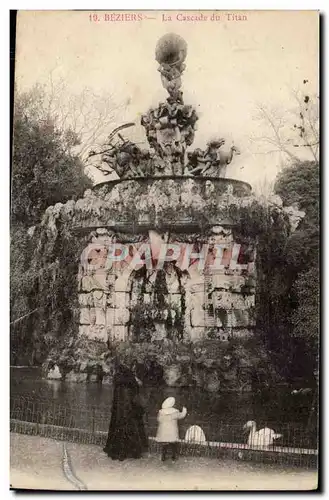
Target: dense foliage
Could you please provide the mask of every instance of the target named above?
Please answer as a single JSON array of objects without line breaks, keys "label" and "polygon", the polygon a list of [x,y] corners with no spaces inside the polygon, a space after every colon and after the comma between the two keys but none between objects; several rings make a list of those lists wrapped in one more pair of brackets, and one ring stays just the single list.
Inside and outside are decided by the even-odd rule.
[{"label": "dense foliage", "polygon": [[47,112],[40,94],[33,91],[23,94],[16,93],[13,122],[13,142],[11,200],[11,320],[15,322],[12,328],[12,352],[19,350],[24,363],[26,361],[25,354],[33,351],[33,329],[34,313],[18,322],[17,320],[39,307],[39,296],[36,276],[31,266],[31,260],[36,250],[31,237],[34,227],[40,220],[46,208],[57,203],[79,198],[87,187],[91,186],[91,181],[84,173],[84,167],[79,158],[72,152],[79,139],[71,130],[62,130],[56,127],[55,121]]},{"label": "dense foliage", "polygon": [[268,348],[272,353],[272,359],[283,376],[289,380],[301,379],[301,384],[313,384],[316,370],[319,332],[319,165],[314,162],[299,162],[283,170],[276,182],[275,191],[282,198],[284,205],[296,204],[305,211],[305,216],[295,232],[286,235],[278,225],[268,228],[259,240],[258,293],[258,327]]},{"label": "dense foliage", "polygon": [[91,186],[91,180],[84,175],[84,166],[78,157],[73,154],[72,149],[78,142],[77,136],[70,130],[57,130],[53,117],[47,115],[46,110],[39,109],[42,103],[35,109],[36,103],[31,100],[31,95],[18,95],[15,100],[13,127],[12,189],[12,196],[11,215],[13,224],[20,222],[26,226],[30,226],[38,222],[46,208],[57,203],[79,198],[87,187]]}]

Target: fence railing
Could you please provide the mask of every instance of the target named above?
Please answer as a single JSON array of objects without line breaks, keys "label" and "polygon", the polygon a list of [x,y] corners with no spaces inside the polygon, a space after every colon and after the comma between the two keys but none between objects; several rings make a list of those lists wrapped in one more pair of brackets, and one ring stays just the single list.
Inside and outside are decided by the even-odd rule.
[{"label": "fence railing", "polygon": [[[180,422],[181,453],[189,455],[194,454],[201,454],[218,457],[226,455],[240,459],[253,459],[263,462],[289,463],[294,465],[317,466],[317,437],[315,432],[311,433],[298,424],[278,424],[277,432],[281,435],[275,439],[270,430],[257,432],[250,428],[244,431],[242,425],[220,422],[211,422],[207,420],[201,420],[193,421],[193,417],[188,417]],[[75,405],[65,406],[48,400],[36,399],[20,396],[13,396],[10,401],[10,411],[11,431],[77,442],[84,444],[105,444],[110,420],[110,408],[91,406]],[[156,416],[149,416],[145,414],[145,426],[150,442],[151,449],[157,450],[159,446],[155,440],[157,424]],[[191,430],[192,424],[199,427]]]}]

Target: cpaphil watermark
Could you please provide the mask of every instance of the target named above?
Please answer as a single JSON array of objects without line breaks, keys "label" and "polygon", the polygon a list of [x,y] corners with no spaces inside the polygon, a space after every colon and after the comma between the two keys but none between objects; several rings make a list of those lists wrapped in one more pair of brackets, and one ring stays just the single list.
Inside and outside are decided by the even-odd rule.
[{"label": "cpaphil watermark", "polygon": [[[142,243],[139,247],[129,244],[114,243],[105,248],[103,245],[95,243],[88,246],[81,255],[81,265],[90,270],[96,270],[100,268],[110,269],[124,263],[132,270],[135,270],[145,266],[149,270],[162,270],[166,263],[172,263],[179,264],[180,268],[187,269],[194,263],[201,272],[206,268],[209,270],[222,270],[226,269],[235,270],[243,270],[247,271],[249,267],[248,263],[243,262],[243,254],[241,245],[236,243],[230,244],[226,243],[216,244],[199,244],[188,243],[184,244],[170,243],[162,243],[156,246],[146,243]],[[253,262],[249,258],[249,264]]]}]

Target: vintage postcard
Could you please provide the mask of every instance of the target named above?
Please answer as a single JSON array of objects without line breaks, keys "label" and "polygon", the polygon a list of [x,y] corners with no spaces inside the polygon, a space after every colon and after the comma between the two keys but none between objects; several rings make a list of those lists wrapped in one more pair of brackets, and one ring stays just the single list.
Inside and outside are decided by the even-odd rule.
[{"label": "vintage postcard", "polygon": [[12,489],[87,491],[190,490],[313,490],[318,488],[319,292],[319,12],[315,11],[17,11],[13,121],[11,230],[10,393],[10,452]]}]

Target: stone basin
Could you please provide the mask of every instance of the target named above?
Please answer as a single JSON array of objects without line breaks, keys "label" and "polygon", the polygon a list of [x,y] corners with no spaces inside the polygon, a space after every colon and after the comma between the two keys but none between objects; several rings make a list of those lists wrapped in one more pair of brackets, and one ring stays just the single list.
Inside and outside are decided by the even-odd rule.
[{"label": "stone basin", "polygon": [[75,208],[75,226],[92,228],[105,227],[115,231],[139,233],[151,228],[163,230],[170,229],[192,233],[206,227],[216,224],[232,226],[233,222],[230,216],[230,206],[248,205],[248,200],[253,199],[250,185],[242,181],[226,178],[179,176],[169,176],[167,177],[146,177],[109,181],[98,184],[91,190],[86,191],[83,199],[77,201]]},{"label": "stone basin", "polygon": [[95,192],[106,187],[110,191],[115,185],[129,183],[133,181],[142,184],[150,184],[161,181],[164,186],[173,184],[167,181],[174,181],[177,185],[182,186],[188,181],[191,180],[195,186],[202,186],[208,181],[216,185],[219,190],[223,192],[227,191],[228,186],[233,186],[233,194],[236,196],[246,196],[250,194],[252,190],[251,186],[249,183],[235,179],[229,178],[206,176],[199,177],[193,176],[185,175],[183,176],[172,176],[134,177],[127,179],[117,179],[96,184],[93,188]]}]

